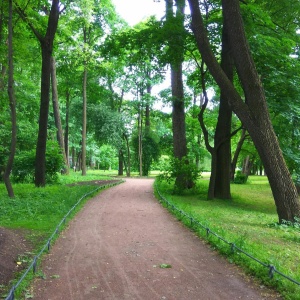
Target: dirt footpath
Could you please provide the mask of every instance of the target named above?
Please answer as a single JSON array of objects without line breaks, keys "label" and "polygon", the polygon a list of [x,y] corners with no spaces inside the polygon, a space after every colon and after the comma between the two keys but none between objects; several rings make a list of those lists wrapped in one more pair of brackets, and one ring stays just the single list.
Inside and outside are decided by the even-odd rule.
[{"label": "dirt footpath", "polygon": [[153,196],[153,179],[126,179],[126,182],[104,191],[94,198],[90,200],[82,210],[70,223],[68,228],[61,235],[40,267],[47,279],[37,279],[32,288],[33,299],[50,300],[60,299],[69,300],[109,299],[120,300],[130,299],[153,300],[165,299],[169,300],[230,299],[277,299],[272,295],[267,293],[266,289],[255,285],[235,267],[214,252],[164,209]]}]

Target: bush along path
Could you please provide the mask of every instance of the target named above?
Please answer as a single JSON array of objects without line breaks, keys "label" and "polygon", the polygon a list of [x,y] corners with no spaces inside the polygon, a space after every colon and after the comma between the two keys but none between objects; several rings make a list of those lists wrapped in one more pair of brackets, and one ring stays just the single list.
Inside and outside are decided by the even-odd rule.
[{"label": "bush along path", "polygon": [[91,299],[197,299],[281,299],[275,293],[259,286],[250,278],[244,275],[240,269],[229,263],[212,250],[192,232],[185,227],[163,208],[155,198],[153,194],[153,179],[126,179],[126,182],[106,190],[87,202],[85,206],[68,225],[44,259],[39,268],[40,277],[35,280],[31,287],[31,294],[33,299],[67,299],[72,300]]}]

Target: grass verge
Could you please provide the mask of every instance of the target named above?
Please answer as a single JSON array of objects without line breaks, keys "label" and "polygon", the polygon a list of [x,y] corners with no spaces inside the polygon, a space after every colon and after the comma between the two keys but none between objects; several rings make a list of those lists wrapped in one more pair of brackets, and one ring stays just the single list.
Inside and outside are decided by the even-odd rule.
[{"label": "grass verge", "polygon": [[[37,188],[32,184],[16,184],[13,186],[15,194],[15,198],[8,198],[4,183],[0,184],[0,226],[13,229],[21,229],[27,232],[26,238],[34,248],[25,256],[20,257],[25,268],[30,265],[34,256],[38,254],[63,218],[69,211],[84,195],[89,194],[75,208],[66,220],[66,224],[96,192],[97,186],[90,184],[72,185],[72,183],[84,181],[101,180],[109,180],[116,179],[97,171],[88,171],[86,176],[81,176],[80,172],[71,172],[69,176],[64,175],[60,176],[60,182],[54,185],[50,185],[43,188]],[[29,284],[34,277],[31,270],[22,282],[16,292],[15,299],[21,297],[26,299],[32,297],[28,288]],[[9,286],[0,286],[0,298],[5,298],[9,290],[21,277],[24,272],[15,273],[15,278]],[[36,276],[43,276],[42,272],[37,272]],[[57,238],[56,235],[51,242]],[[63,229],[64,225],[59,229]]]},{"label": "grass verge", "polygon": [[[229,242],[234,244],[241,249],[266,264],[275,266],[276,270],[300,282],[300,257],[299,253],[300,239],[300,226],[291,227],[286,224],[279,225],[274,202],[270,188],[266,177],[252,176],[246,185],[231,185],[232,200],[216,200],[207,201],[208,179],[199,179],[196,192],[187,192],[180,196],[172,194],[172,186],[163,181],[156,180],[157,187],[161,193],[172,205]],[[208,240],[211,246],[227,257],[230,262],[240,265],[248,273],[260,279],[263,284],[275,288],[285,299],[294,300],[300,300],[300,287],[275,273],[273,279],[268,278],[268,269],[246,256],[236,251],[232,253],[230,245],[210,234],[207,237],[207,231],[191,222],[189,218],[171,208],[173,213],[202,237]]]}]

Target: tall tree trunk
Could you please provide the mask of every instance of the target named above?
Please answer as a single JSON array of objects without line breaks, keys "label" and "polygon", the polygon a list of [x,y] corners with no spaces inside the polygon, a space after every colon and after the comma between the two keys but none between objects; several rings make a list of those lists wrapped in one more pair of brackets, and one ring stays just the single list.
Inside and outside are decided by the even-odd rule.
[{"label": "tall tree trunk", "polygon": [[139,175],[142,176],[143,174],[143,151],[142,134],[142,109],[139,105],[138,120],[138,148],[139,166]]},{"label": "tall tree trunk", "polygon": [[[66,104],[65,121],[65,129],[64,140],[64,144],[65,154],[68,162],[68,166],[70,167],[69,162],[69,121],[70,103],[70,92],[67,88],[66,95]],[[73,159],[72,162],[73,164]]]},{"label": "tall tree trunk", "polygon": [[[4,5],[6,1],[4,0],[2,0],[0,7],[0,44],[3,45],[4,41]],[[5,77],[7,69],[6,65],[5,63],[1,61],[0,64],[1,65],[0,72],[0,91],[3,90],[4,92],[6,83]]]},{"label": "tall tree trunk", "polygon": [[121,176],[123,175],[123,168],[124,158],[122,150],[120,148],[118,155],[119,153],[118,158],[118,175]]},{"label": "tall tree trunk", "polygon": [[131,159],[130,152],[130,148],[128,138],[126,134],[124,132],[123,137],[126,143],[127,155],[127,161],[126,176],[129,177],[130,177],[131,173],[131,165],[130,161]]},{"label": "tall tree trunk", "polygon": [[13,58],[13,35],[12,16],[13,12],[12,5],[12,0],[9,0],[9,11],[8,34],[8,64],[9,68],[8,89],[9,103],[11,114],[11,137],[10,154],[6,166],[3,176],[3,178],[9,197],[14,198],[14,193],[13,188],[11,184],[10,178],[10,174],[12,169],[14,158],[16,150],[17,136],[16,108],[16,101],[14,91],[14,81]]},{"label": "tall tree trunk", "polygon": [[[214,191],[214,197],[222,199],[230,199],[231,197],[230,187],[231,179],[230,181],[231,161],[231,129],[232,111],[230,107],[228,102],[225,97],[224,93],[221,89],[219,112],[218,119],[214,139],[214,145],[216,149],[216,173]],[[230,48],[226,22],[223,22],[222,39],[221,67],[227,76],[230,81],[233,82],[233,74],[234,64],[230,52]]]},{"label": "tall tree trunk", "polygon": [[[150,100],[148,100],[146,101],[145,116],[145,131],[147,135],[150,131]],[[151,95],[152,87],[150,83],[148,84],[147,85],[147,95],[148,95],[147,99],[150,99]],[[151,78],[148,79],[151,80]]]},{"label": "tall tree trunk", "polygon": [[57,83],[56,74],[56,64],[55,59],[52,55],[51,60],[51,73],[52,93],[52,98],[53,110],[56,128],[57,128],[57,140],[59,144],[63,157],[65,166],[64,173],[67,174],[69,173],[69,166],[68,161],[66,156],[64,140],[62,126],[61,122],[59,106],[58,99]]},{"label": "tall tree trunk", "polygon": [[189,0],[190,8],[192,19],[192,29],[194,33],[199,50],[212,75],[224,93],[233,110],[240,119],[249,133],[257,149],[266,171],[272,191],[277,209],[279,221],[287,220],[293,222],[295,217],[300,217],[300,204],[296,188],[293,182],[283,157],[278,141],[271,123],[266,103],[264,92],[251,55],[249,47],[246,39],[238,0],[222,0],[224,13],[228,27],[231,47],[236,68],[244,90],[246,102],[244,102],[218,63],[211,49],[206,33],[199,7],[199,0]]},{"label": "tall tree trunk", "polygon": [[[184,38],[182,34],[184,31],[184,16],[185,0],[175,0],[176,6],[176,13],[175,18],[173,12],[173,1],[169,0],[166,0],[166,14],[167,22],[176,22],[176,28],[178,28],[178,32],[170,38],[170,46],[174,51],[176,48],[176,58],[175,55],[171,59],[171,76],[172,98],[172,123],[173,139],[174,157],[179,160],[186,159],[182,163],[189,164],[186,158],[188,151],[187,147],[186,134],[185,115],[183,81],[182,76],[182,69],[184,46]],[[179,173],[175,181],[175,185],[177,189],[182,190],[186,188],[190,188],[195,185],[189,178],[188,174]]]},{"label": "tall tree trunk", "polygon": [[35,168],[35,184],[38,188],[46,185],[46,149],[47,135],[48,117],[50,97],[50,60],[52,55],[54,38],[56,33],[60,13],[59,9],[60,5],[60,0],[52,0],[51,10],[50,10],[46,32],[44,36],[30,23],[24,11],[15,3],[16,10],[21,17],[27,24],[40,42],[42,57],[41,88],[40,110],[39,115],[39,124],[38,137],[36,149]]},{"label": "tall tree trunk", "polygon": [[83,81],[83,102],[82,121],[82,145],[81,156],[82,154],[81,163],[82,175],[85,176],[86,174],[86,125],[87,121],[86,117],[87,101],[87,95],[86,91],[87,85],[87,73],[86,62],[84,66]]},{"label": "tall tree trunk", "polygon": [[198,115],[198,120],[203,133],[204,140],[206,148],[211,155],[211,174],[209,183],[208,194],[207,198],[209,199],[213,199],[214,198],[214,194],[216,177],[216,167],[217,159],[216,152],[215,148],[210,145],[209,140],[209,134],[204,122],[204,118],[203,118],[208,102],[208,98],[206,88],[206,84],[204,76],[205,76],[204,67],[204,62],[202,61],[200,66],[202,91],[203,93],[201,97],[200,106],[200,111]]},{"label": "tall tree trunk", "polygon": [[244,157],[242,169],[242,174],[244,174],[248,179],[249,174],[250,176],[252,166],[253,164],[250,159],[250,155],[247,155],[245,159]]}]

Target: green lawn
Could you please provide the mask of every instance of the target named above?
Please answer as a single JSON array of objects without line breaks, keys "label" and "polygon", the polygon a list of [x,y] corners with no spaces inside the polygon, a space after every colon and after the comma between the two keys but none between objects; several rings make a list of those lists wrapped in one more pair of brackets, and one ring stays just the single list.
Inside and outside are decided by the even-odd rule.
[{"label": "green lawn", "polygon": [[[249,182],[245,185],[232,184],[231,188],[232,192],[232,200],[206,200],[206,193],[209,182],[206,177],[200,179],[197,187],[198,191],[194,196],[192,193],[186,193],[180,196],[172,195],[172,187],[166,183],[158,182],[159,189],[166,199],[175,205],[178,209],[183,211],[217,234],[239,247],[244,251],[257,258],[264,263],[274,265],[277,270],[287,275],[300,282],[300,255],[299,251],[300,241],[300,223],[297,229],[290,226],[277,224],[278,220],[276,209],[270,188],[266,177],[250,176]],[[285,299],[300,299],[300,287],[275,274],[274,279],[270,280],[268,277],[268,269],[244,255],[240,253],[236,253],[232,255],[230,246],[209,234],[209,239],[213,247],[217,248],[220,252],[227,256],[230,261],[240,264],[248,272],[255,275],[263,280],[264,284],[275,286],[285,297]],[[206,238],[206,231],[202,229],[196,229],[200,235]],[[186,217],[182,220],[189,226],[190,220]]]}]

